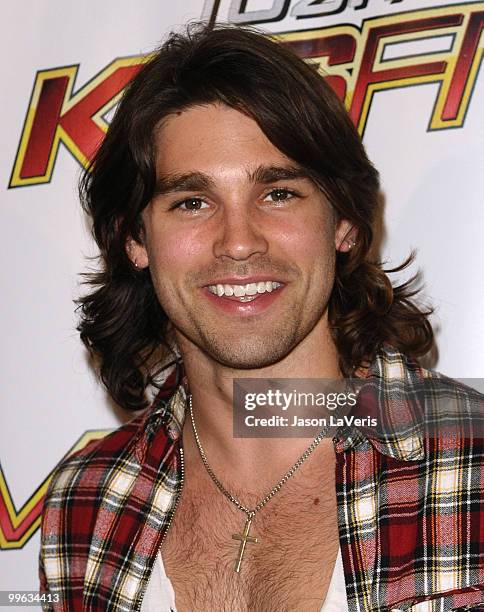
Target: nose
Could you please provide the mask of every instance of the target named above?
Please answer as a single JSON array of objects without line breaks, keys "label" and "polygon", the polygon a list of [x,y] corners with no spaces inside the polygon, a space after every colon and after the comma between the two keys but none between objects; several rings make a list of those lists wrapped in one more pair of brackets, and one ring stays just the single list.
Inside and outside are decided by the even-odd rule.
[{"label": "nose", "polygon": [[260,225],[254,217],[254,213],[242,208],[238,210],[233,209],[224,211],[223,217],[219,222],[218,232],[213,246],[213,250],[215,257],[220,258],[226,257],[235,260],[245,260],[255,254],[263,254],[267,252],[268,248],[268,243]]}]

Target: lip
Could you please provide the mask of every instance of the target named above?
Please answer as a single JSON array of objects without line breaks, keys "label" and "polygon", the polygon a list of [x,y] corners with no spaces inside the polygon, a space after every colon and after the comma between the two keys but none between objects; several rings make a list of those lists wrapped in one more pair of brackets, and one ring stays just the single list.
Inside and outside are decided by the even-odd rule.
[{"label": "lip", "polygon": [[[202,292],[206,298],[217,310],[229,315],[241,317],[248,317],[261,314],[268,310],[271,305],[281,296],[286,286],[282,284],[271,292],[265,292],[259,295],[253,301],[247,302],[242,302],[228,298],[224,296],[220,297],[210,292],[207,286],[203,287]],[[232,283],[237,284],[241,284],[240,279],[235,283],[233,280],[229,281],[220,281],[219,284],[227,284]],[[265,280],[261,276],[260,281]],[[254,279],[252,282],[256,282]]]}]

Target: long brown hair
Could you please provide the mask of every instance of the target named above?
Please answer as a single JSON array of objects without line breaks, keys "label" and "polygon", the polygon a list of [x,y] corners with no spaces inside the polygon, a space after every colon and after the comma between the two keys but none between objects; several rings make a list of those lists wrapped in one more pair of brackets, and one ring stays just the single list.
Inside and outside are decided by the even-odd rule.
[{"label": "long brown hair", "polygon": [[147,406],[145,394],[148,385],[153,384],[163,362],[169,359],[172,350],[167,339],[168,319],[156,297],[148,269],[136,271],[127,256],[125,246],[128,237],[142,241],[141,212],[151,200],[155,181],[154,129],[163,117],[196,104],[220,102],[239,110],[254,119],[271,142],[288,157],[304,168],[328,198],[340,218],[349,219],[358,231],[357,245],[348,253],[338,253],[335,285],[329,302],[329,315],[343,373],[350,375],[365,362],[371,361],[383,344],[387,343],[414,357],[429,351],[432,341],[432,331],[426,316],[412,301],[411,281],[394,288],[379,263],[369,257],[379,193],[378,174],[368,158],[357,132],[340,101],[319,73],[288,49],[251,28],[190,26],[185,34],[172,34],[127,87],[105,139],[80,182],[81,202],[93,221],[93,233],[100,250],[101,271],[87,276],[92,291],[79,300],[81,315],[79,326],[82,340],[99,359],[101,378],[115,401],[125,408],[138,409]]}]

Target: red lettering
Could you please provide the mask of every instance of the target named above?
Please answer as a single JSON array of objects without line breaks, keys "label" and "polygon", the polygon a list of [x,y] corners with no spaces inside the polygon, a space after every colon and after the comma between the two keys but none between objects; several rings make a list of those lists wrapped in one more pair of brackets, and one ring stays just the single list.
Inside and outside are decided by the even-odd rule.
[{"label": "red lettering", "polygon": [[441,115],[442,121],[447,121],[456,120],[461,109],[462,102],[467,103],[468,99],[464,101],[466,89],[469,89],[469,97],[473,83],[469,79],[472,70],[474,67],[477,74],[478,47],[484,25],[484,12],[482,11],[470,15],[469,21],[452,77],[450,85],[444,104]]},{"label": "red lettering", "polygon": [[[289,47],[297,54],[305,59],[327,57],[327,66],[335,66],[352,62],[354,58],[356,49],[356,41],[354,37],[349,34],[342,33],[323,37],[319,36],[315,38],[284,41],[284,44]],[[341,100],[345,100],[347,89],[347,82],[344,76],[333,74],[329,74],[325,76],[327,81]]]},{"label": "red lettering", "polygon": [[81,164],[85,165],[91,158],[105,135],[102,123],[93,118],[116,97],[139,70],[142,62],[135,63],[131,61],[129,65],[111,65],[93,82],[87,84],[73,96],[69,95],[78,67],[38,73],[34,89],[33,104],[29,111],[10,186],[50,181],[53,163],[60,141],[65,144]]},{"label": "red lettering", "polygon": [[389,36],[414,32],[419,33],[433,29],[457,26],[463,22],[463,14],[452,14],[402,22],[398,22],[387,25],[369,29],[366,43],[349,111],[352,119],[362,134],[367,114],[365,107],[371,99],[372,94],[371,87],[380,84],[390,87],[393,82],[409,79],[420,78],[431,75],[443,75],[447,67],[447,61],[436,61],[374,71],[375,60],[379,42]]}]

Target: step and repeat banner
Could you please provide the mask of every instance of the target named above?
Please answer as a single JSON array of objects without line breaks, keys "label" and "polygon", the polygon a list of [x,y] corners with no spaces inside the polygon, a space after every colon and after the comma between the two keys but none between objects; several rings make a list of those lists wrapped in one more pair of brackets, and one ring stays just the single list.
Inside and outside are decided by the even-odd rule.
[{"label": "step and repeat banner", "polygon": [[273,34],[327,74],[332,86],[345,103],[383,180],[384,220],[379,232],[381,257],[392,268],[416,248],[418,261],[410,272],[421,270],[425,299],[437,308],[433,317],[438,349],[431,359],[432,366],[454,377],[479,378],[484,374],[484,318],[482,177],[484,166],[484,76],[480,70],[484,43],[484,2],[434,2],[421,0],[188,0],[176,3],[155,1],[101,0],[97,2],[66,2],[58,0],[3,3],[0,44],[3,88],[1,122],[2,140],[0,174],[2,252],[1,337],[2,341],[0,443],[0,590],[33,590],[38,588],[37,569],[40,515],[43,497],[54,465],[68,452],[120,425],[127,417],[111,403],[97,381],[77,333],[73,300],[83,291],[79,272],[96,269],[95,250],[75,193],[79,173],[106,132],[122,91],[149,53],[174,29],[179,30],[190,21],[207,20],[240,24],[251,23]]}]

